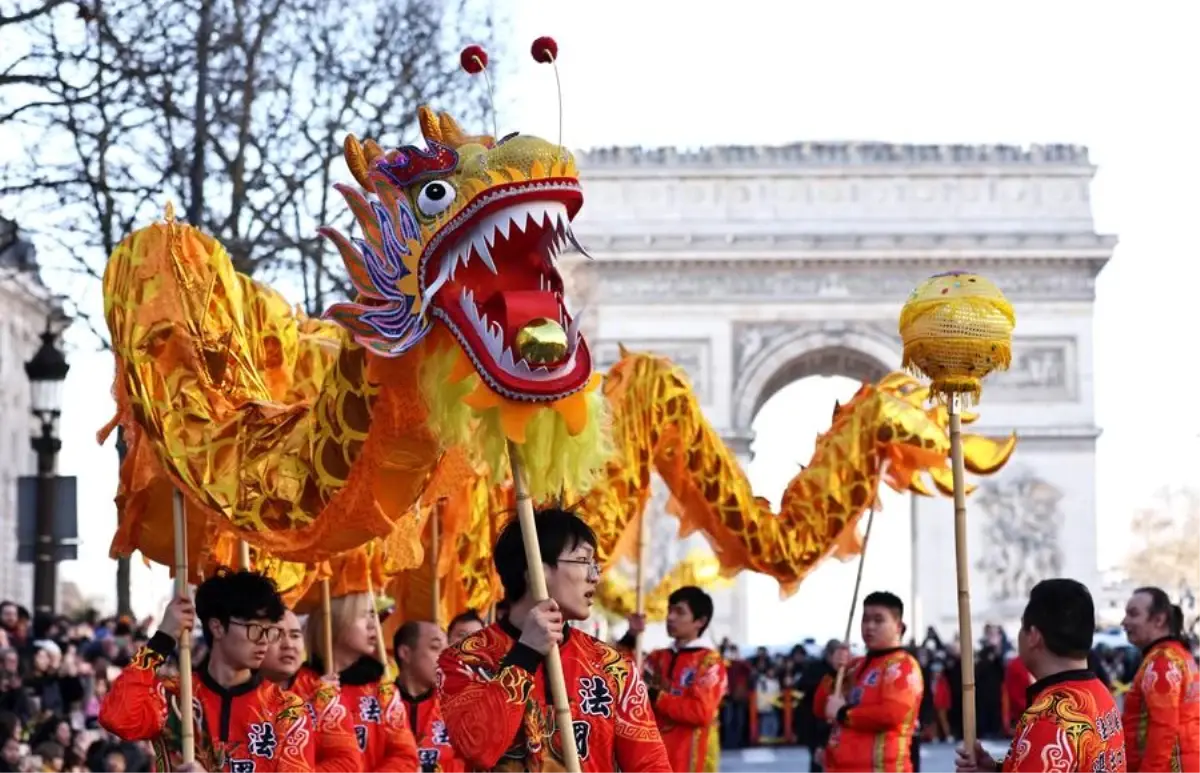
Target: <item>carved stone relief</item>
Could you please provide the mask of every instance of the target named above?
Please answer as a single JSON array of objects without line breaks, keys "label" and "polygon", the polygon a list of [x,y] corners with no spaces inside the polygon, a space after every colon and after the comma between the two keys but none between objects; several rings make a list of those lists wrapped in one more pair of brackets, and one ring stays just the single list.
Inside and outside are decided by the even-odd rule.
[{"label": "carved stone relief", "polygon": [[1061,538],[1064,516],[1059,506],[1064,495],[1057,487],[1027,471],[1022,471],[1016,475],[984,483],[971,499],[971,507],[983,513],[983,537],[981,544],[987,546],[975,563],[975,567],[985,576],[989,600],[998,606],[1005,607],[1024,603],[1032,586],[1046,577],[1061,576],[1064,560]]},{"label": "carved stone relief", "polygon": [[1078,400],[1077,342],[1071,337],[1020,337],[1013,340],[1013,359],[1009,370],[993,374],[985,385],[985,399],[1010,402],[1065,402]]},{"label": "carved stone relief", "polygon": [[620,359],[619,348],[622,344],[631,351],[644,351],[667,357],[686,372],[701,405],[709,405],[713,394],[711,379],[711,341],[707,339],[672,339],[668,340],[638,339],[606,340],[601,339],[593,347],[593,360],[597,370],[606,371]]}]

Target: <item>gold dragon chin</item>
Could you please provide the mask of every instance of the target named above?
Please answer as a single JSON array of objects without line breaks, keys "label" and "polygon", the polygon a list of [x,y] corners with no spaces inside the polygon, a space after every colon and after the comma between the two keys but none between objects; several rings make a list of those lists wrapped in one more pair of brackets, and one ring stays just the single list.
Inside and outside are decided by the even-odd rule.
[{"label": "gold dragon chin", "polygon": [[382,151],[373,143],[347,139],[346,160],[363,190],[339,187],[359,224],[362,238],[347,239],[329,228],[321,231],[338,246],[359,297],[329,310],[333,321],[309,319],[268,288],[235,272],[226,250],[214,239],[171,218],[131,234],[112,253],[104,275],[105,314],[116,360],[117,416],[102,435],[121,423],[129,446],[117,499],[120,519],[111,552],[123,556],[140,549],[150,561],[172,562],[171,496],[177,486],[186,499],[191,558],[203,560],[218,533],[232,534],[280,560],[314,563],[388,535],[418,500],[445,450],[466,444],[489,470],[506,470],[506,441],[527,446],[531,489],[540,494],[587,486],[606,459],[599,381],[575,319],[562,307],[562,282],[554,262],[582,200],[573,157],[559,146],[524,134],[497,140],[465,135],[449,117],[421,108],[420,121],[427,147]]}]

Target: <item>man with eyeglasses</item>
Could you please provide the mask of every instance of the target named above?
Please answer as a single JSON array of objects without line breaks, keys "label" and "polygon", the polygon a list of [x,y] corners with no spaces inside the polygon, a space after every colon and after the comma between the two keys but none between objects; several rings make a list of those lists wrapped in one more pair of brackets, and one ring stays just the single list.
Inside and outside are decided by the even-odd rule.
[{"label": "man with eyeglasses", "polygon": [[563,770],[561,742],[542,664],[551,646],[558,644],[573,722],[571,726],[583,771],[672,771],[642,679],[630,658],[610,645],[570,627],[568,622],[588,619],[599,574],[594,533],[576,514],[552,507],[534,516],[550,600],[535,602],[528,586],[527,565],[519,519],[514,518],[503,530],[494,549],[494,564],[511,606],[508,616],[446,649],[439,658],[438,692],[447,731],[455,749],[471,770],[530,771]]},{"label": "man with eyeglasses", "polygon": [[340,686],[336,676],[321,676],[314,670],[303,665],[306,659],[303,629],[297,614],[287,609],[277,628],[280,634],[271,641],[260,669],[264,678],[297,695],[303,700],[316,734],[310,749],[313,755],[309,761],[316,772],[358,771],[361,757],[350,713],[340,699]]},{"label": "man with eyeglasses", "polygon": [[126,741],[151,741],[155,749],[156,769],[180,769],[182,764],[178,676],[157,672],[174,653],[180,637],[190,634],[198,618],[210,655],[194,668],[192,683],[194,712],[195,767],[208,771],[310,771],[313,757],[311,723],[303,701],[293,693],[285,692],[258,672],[270,645],[283,634],[278,625],[286,610],[271,580],[256,572],[222,570],[197,587],[194,604],[186,597],[174,599],[167,607],[158,630],[115,680],[100,707],[100,725]]}]

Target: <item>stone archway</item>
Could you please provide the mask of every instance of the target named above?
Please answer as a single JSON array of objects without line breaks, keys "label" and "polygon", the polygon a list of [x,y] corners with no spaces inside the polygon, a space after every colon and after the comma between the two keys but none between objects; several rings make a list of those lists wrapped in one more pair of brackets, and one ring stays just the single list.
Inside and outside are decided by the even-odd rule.
[{"label": "stone archway", "polygon": [[[620,343],[668,356],[689,372],[707,418],[744,462],[749,462],[752,420],[764,403],[783,386],[805,376],[838,374],[870,381],[901,365],[897,315],[908,292],[929,275],[952,268],[980,271],[994,281],[1019,308],[1012,369],[990,380],[977,431],[1000,435],[1016,430],[1022,439],[1017,458],[970,500],[972,543],[1004,546],[970,568],[979,624],[1003,614],[1014,587],[1023,588],[1044,542],[1062,547],[1061,573],[1091,584],[1096,580],[1095,441],[1092,371],[1092,317],[1096,280],[1118,240],[1094,231],[1088,188],[1096,171],[1085,148],[1064,145],[1000,146],[795,143],[779,147],[676,149],[613,148],[578,155],[588,199],[573,231],[595,260],[564,256],[575,303],[592,309],[585,323],[598,368],[615,361]],[[919,597],[929,624],[948,626],[956,619],[952,530],[920,529]],[[919,521],[945,519],[947,502],[922,498],[912,506]],[[1036,545],[1021,533],[1048,522],[1054,526]],[[745,620],[729,619],[727,633],[743,642]]]},{"label": "stone archway", "polygon": [[[733,384],[731,434],[737,437],[747,437],[754,418],[765,403],[783,387],[810,376],[843,376],[859,381],[876,381],[899,366],[901,356],[897,343],[886,339],[876,327],[840,322],[812,328],[804,325],[746,326],[741,332],[742,347],[739,352],[740,364]],[[775,337],[770,337],[773,328],[778,331]]]}]

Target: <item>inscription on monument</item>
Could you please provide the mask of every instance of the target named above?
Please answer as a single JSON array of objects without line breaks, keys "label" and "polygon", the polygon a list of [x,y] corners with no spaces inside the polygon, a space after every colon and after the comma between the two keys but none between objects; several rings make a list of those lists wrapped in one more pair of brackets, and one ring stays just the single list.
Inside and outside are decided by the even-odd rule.
[{"label": "inscription on monument", "polygon": [[619,347],[623,344],[628,351],[643,351],[666,357],[685,371],[701,405],[709,405],[713,394],[710,377],[711,342],[707,339],[674,339],[668,340],[626,339],[621,341],[611,340],[600,340],[593,347],[593,360],[596,369],[605,372],[620,359]]}]

